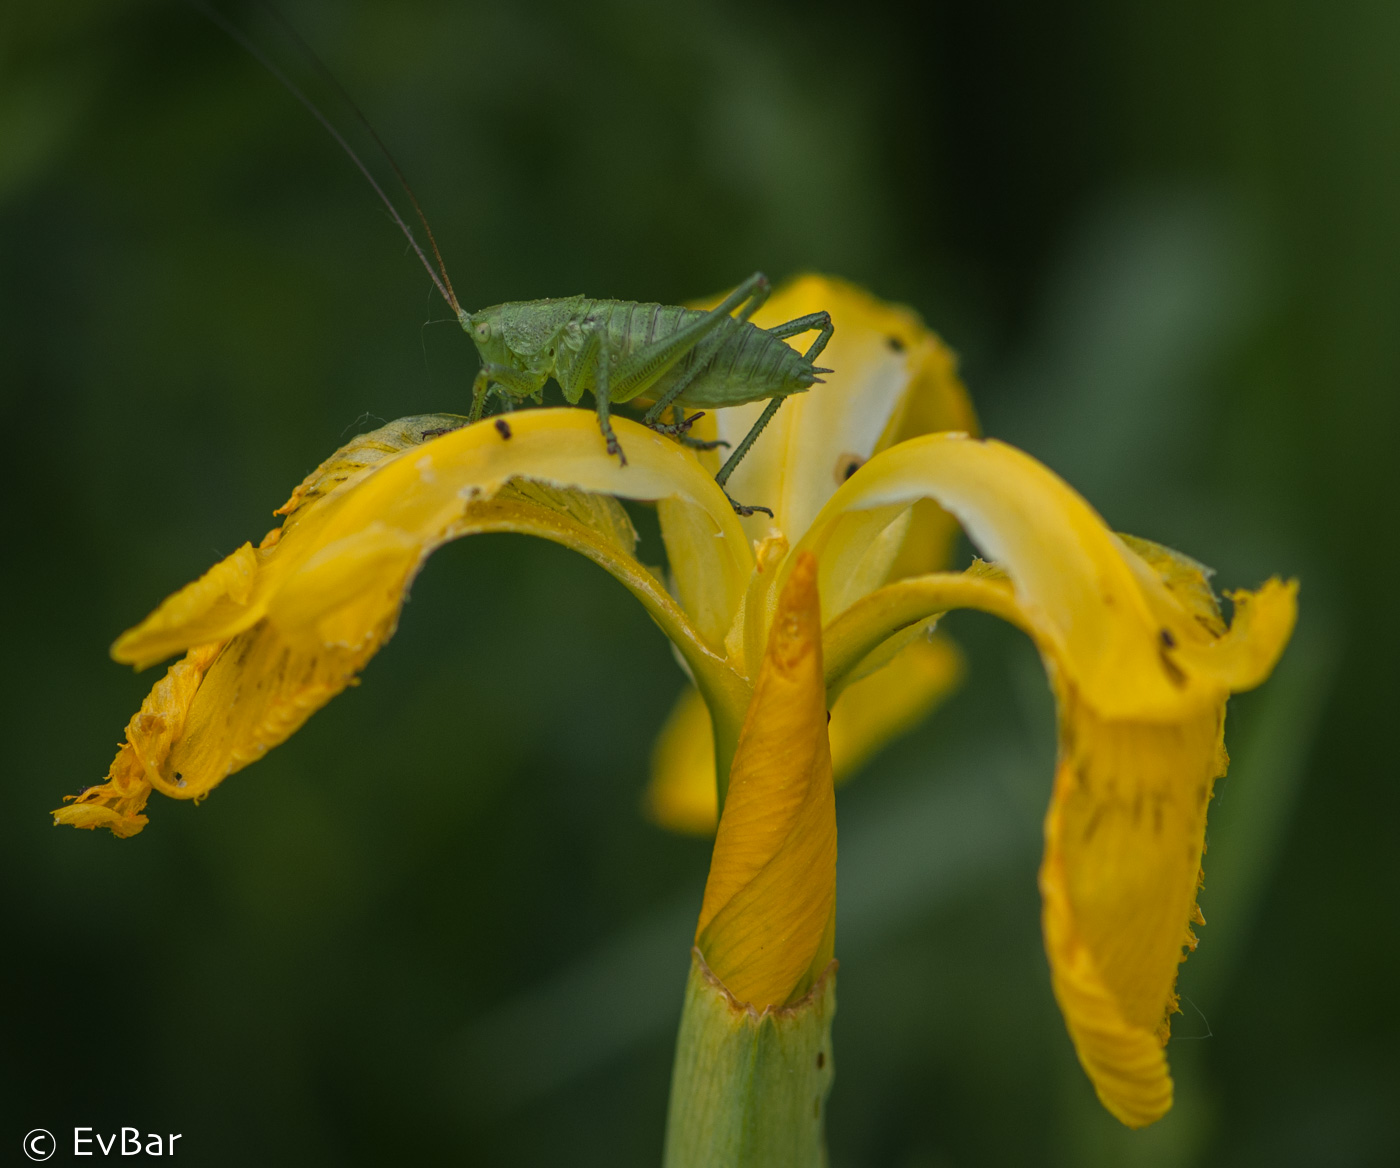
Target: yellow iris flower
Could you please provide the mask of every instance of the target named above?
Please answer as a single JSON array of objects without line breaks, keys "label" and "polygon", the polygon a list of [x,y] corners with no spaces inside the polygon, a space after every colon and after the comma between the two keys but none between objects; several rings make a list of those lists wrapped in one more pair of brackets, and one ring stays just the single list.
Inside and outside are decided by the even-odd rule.
[{"label": "yellow iris flower", "polygon": [[[1164,1050],[1178,961],[1190,945],[1210,786],[1225,766],[1222,736],[1225,699],[1267,677],[1293,628],[1296,586],[1272,580],[1256,593],[1234,593],[1234,624],[1226,627],[1200,566],[1168,549],[1114,535],[1081,497],[1036,460],[1002,443],[966,436],[972,420],[947,351],[910,313],[883,305],[848,285],[811,277],[773,297],[757,324],[827,307],[836,323],[829,382],[788,403],[728,485],[737,499],[772,506],[775,518],[737,519],[702,457],[623,418],[615,422],[629,465],[608,456],[589,412],[535,409],[465,427],[448,415],[406,419],[355,439],[310,475],[280,512],[285,520],[255,547],[247,543],[116,641],[114,657],[141,667],[183,652],[134,717],[107,779],[55,812],[56,821],[130,835],[143,829],[149,792],[194,800],[280,742],[348,683],[393,631],[407,588],[429,554],[446,541],[483,531],[524,531],[577,549],[619,578],[673,642],[700,696],[683,700],[659,744],[651,804],[658,816],[707,827],[721,805],[736,827],[721,826],[698,942],[752,996],[777,1005],[800,995],[830,954],[834,853],[811,826],[824,766],[847,768],[935,702],[957,676],[957,655],[928,631],[949,608],[977,607],[1015,623],[1036,641],[1058,699],[1061,744],[1041,872],[1045,938],[1054,989],[1082,1063],[1107,1108],[1132,1127],[1156,1120],[1171,1104]],[[781,693],[770,657],[797,642],[771,635],[777,613],[808,628],[818,593],[823,620],[819,650],[799,658],[820,663],[832,733],[829,759],[809,689],[744,730],[755,688]],[[670,569],[665,582],[633,557],[635,534],[617,498],[656,501]],[[805,742],[811,753],[801,800],[788,785],[748,781]],[[954,529],[951,514],[988,558],[961,572],[940,571]],[[748,895],[748,888],[805,888],[808,926],[789,928],[794,910],[784,897]],[[721,436],[743,431],[743,409],[720,413]],[[811,597],[800,620],[784,596]],[[744,938],[792,939],[745,951]]]}]

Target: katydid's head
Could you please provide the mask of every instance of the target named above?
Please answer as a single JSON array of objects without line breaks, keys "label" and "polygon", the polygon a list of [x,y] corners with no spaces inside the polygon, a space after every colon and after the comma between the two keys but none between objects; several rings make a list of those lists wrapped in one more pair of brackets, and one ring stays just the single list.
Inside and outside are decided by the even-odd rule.
[{"label": "katydid's head", "polygon": [[503,306],[495,306],[472,313],[460,312],[459,316],[462,326],[471,338],[483,361],[501,364],[508,362],[509,350],[506,340],[503,316]]}]

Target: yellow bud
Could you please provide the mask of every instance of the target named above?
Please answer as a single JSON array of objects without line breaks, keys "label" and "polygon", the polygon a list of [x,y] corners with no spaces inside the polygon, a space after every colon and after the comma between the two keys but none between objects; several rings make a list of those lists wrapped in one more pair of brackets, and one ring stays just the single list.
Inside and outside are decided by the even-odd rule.
[{"label": "yellow bud", "polygon": [[780,596],[755,688],[736,750],[695,941],[708,966],[735,998],[759,1010],[787,1004],[803,996],[832,959],[834,938],[836,833],[831,754],[828,739],[816,559],[807,553],[800,556]]}]

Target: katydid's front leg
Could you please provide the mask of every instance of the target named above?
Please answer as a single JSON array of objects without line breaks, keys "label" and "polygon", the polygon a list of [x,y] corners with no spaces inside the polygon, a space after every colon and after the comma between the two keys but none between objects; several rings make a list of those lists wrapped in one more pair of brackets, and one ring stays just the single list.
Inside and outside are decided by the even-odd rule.
[{"label": "katydid's front leg", "polygon": [[589,345],[594,352],[595,363],[594,392],[598,424],[606,443],[607,451],[610,455],[617,455],[622,466],[627,466],[627,459],[616,436],[610,420],[610,378],[612,362],[612,347],[606,335],[606,325],[595,328],[593,343]]},{"label": "katydid's front leg", "polygon": [[505,365],[483,362],[473,383],[473,402],[468,421],[475,422],[481,419],[489,393],[494,389],[503,396],[507,394],[519,398],[529,396],[538,391],[540,385],[519,371]]}]

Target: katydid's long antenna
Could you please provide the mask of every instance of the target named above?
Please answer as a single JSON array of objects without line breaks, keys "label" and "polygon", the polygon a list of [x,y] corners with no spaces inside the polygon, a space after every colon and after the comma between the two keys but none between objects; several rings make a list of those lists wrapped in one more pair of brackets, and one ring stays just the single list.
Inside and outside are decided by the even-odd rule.
[{"label": "katydid's long antenna", "polygon": [[[215,9],[199,0],[186,0],[258,62],[295,97],[332,137],[356,166],[385,206],[425,268],[437,289],[455,313],[460,313],[460,307],[443,268],[441,275],[432,266],[409,226],[357,153],[309,97],[299,88],[231,22]],[[391,158],[391,165],[407,190],[407,183]],[[441,257],[433,240],[433,251],[441,265]],[[370,132],[383,149],[383,144],[371,128]],[[427,229],[427,225],[420,208],[417,213]],[[368,123],[356,108],[356,113],[368,128]],[[415,197],[407,191],[416,209],[418,205]]]},{"label": "katydid's long antenna", "polygon": [[434,235],[417,197],[391,151],[352,97],[311,46],[267,0],[261,0],[260,5],[268,15],[297,45],[324,80],[334,88],[376,144],[395,175],[410,202],[430,244],[442,281],[446,285],[449,303],[454,309],[458,309],[456,298]]}]

